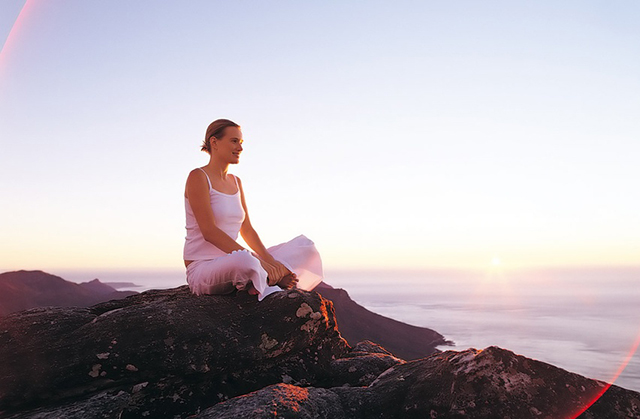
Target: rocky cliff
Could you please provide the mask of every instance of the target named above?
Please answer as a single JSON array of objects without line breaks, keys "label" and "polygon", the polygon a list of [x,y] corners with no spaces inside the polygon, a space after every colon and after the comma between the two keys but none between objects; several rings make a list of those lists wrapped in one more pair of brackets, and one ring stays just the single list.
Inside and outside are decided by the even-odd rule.
[{"label": "rocky cliff", "polygon": [[88,306],[114,299],[124,298],[137,293],[130,291],[118,291],[112,287],[95,279],[89,282],[78,284],[64,280],[63,278],[40,271],[22,271],[0,273],[0,317],[10,313],[25,310],[30,308],[46,306],[61,306],[65,307],[76,306]]},{"label": "rocky cliff", "polygon": [[435,331],[427,328],[415,326],[391,319],[370,311],[353,301],[345,289],[335,288],[322,281],[314,290],[333,303],[337,320],[340,326],[340,334],[352,345],[364,340],[373,341],[381,345],[398,357],[407,360],[412,360],[424,357],[440,351],[435,347],[450,344],[442,335]]},{"label": "rocky cliff", "polygon": [[512,417],[567,418],[576,416],[602,393],[605,394],[581,416],[585,418],[619,418],[640,417],[640,394],[574,374],[496,347],[459,352],[449,351],[405,363],[375,343],[365,342],[350,347],[338,331],[332,303],[316,293],[295,290],[277,293],[258,303],[255,297],[242,292],[229,296],[195,296],[185,287],[168,290],[156,290],[86,308],[40,308],[13,314],[0,320],[0,416],[8,418],[130,418],[159,417],[238,418],[413,418],[466,417],[479,418]]}]

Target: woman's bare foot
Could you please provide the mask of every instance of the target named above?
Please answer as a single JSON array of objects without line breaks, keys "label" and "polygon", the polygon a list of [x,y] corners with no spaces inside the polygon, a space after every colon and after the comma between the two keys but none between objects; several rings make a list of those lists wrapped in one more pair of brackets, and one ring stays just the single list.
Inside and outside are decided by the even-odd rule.
[{"label": "woman's bare foot", "polygon": [[291,289],[295,287],[297,285],[298,281],[297,277],[295,273],[291,273],[291,274],[286,275],[276,284],[280,287],[284,289]]},{"label": "woman's bare foot", "polygon": [[258,295],[258,292],[254,286],[253,283],[249,283],[248,287],[246,289],[249,295]]}]

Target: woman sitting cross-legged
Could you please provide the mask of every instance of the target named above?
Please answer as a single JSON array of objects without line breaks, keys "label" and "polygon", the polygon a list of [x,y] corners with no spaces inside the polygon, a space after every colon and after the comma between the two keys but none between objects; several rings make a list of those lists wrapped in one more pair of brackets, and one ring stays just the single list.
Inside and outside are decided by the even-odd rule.
[{"label": "woman sitting cross-legged", "polygon": [[[295,287],[311,291],[322,279],[322,265],[320,257],[312,241],[301,235],[289,241],[267,249],[251,224],[240,179],[228,173],[229,165],[238,163],[243,147],[243,140],[240,126],[229,120],[219,119],[209,125],[201,149],[210,155],[209,163],[203,167],[195,169],[188,176],[185,191],[186,223],[187,233],[183,252],[187,273],[187,283],[194,294],[228,294],[237,289],[258,295],[259,300],[274,292]],[[253,252],[246,249],[236,241],[239,233]]]}]

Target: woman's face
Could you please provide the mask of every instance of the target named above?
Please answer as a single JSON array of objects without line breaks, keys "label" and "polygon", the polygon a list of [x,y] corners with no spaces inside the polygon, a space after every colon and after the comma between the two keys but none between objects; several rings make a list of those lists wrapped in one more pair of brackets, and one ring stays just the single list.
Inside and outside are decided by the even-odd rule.
[{"label": "woman's face", "polygon": [[243,141],[241,129],[237,127],[227,127],[224,132],[224,134],[221,138],[213,139],[211,144],[213,152],[217,157],[230,164],[238,164],[240,155],[243,149],[242,145]]}]

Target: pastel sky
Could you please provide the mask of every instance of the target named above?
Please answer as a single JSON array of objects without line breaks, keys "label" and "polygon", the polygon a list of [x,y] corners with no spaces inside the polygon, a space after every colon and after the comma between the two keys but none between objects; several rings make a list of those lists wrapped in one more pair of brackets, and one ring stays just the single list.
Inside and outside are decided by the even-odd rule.
[{"label": "pastel sky", "polygon": [[640,1],[515,1],[171,1],[1,0],[0,7],[0,189],[0,269],[180,268],[184,233],[183,189],[188,171],[208,161],[199,148],[206,127],[214,118],[230,118],[242,125],[246,144],[240,164],[231,169],[243,179],[252,221],[267,244],[276,244],[303,233],[315,241],[328,268],[384,267],[389,268],[479,268],[499,259],[504,266],[523,267],[570,265],[640,265],[640,35]]}]

